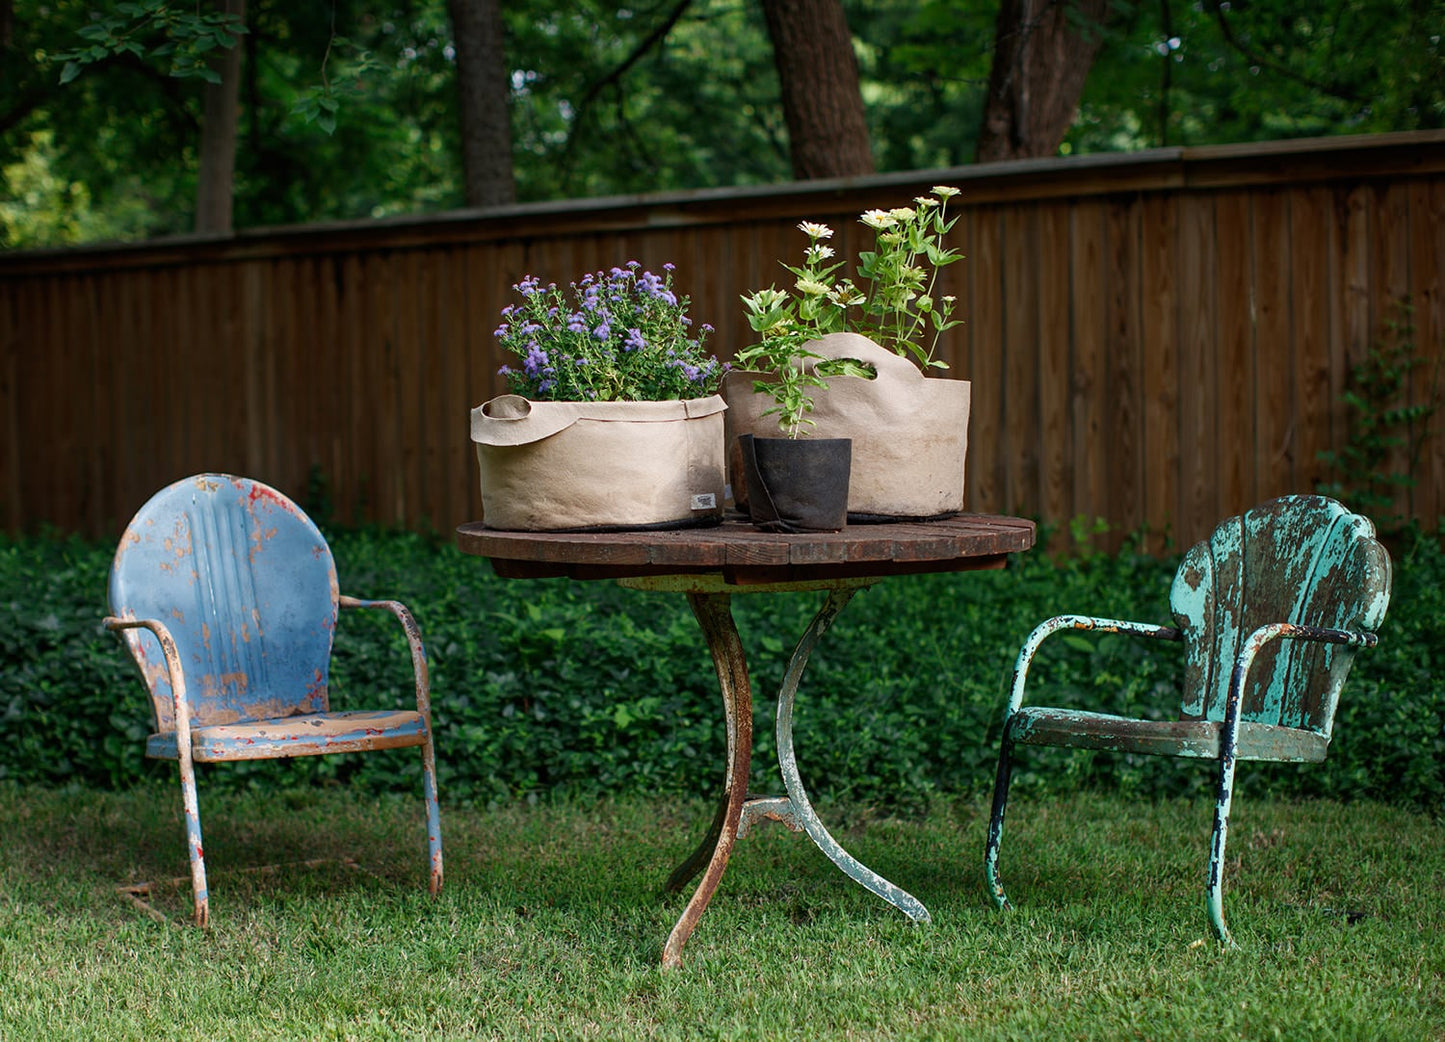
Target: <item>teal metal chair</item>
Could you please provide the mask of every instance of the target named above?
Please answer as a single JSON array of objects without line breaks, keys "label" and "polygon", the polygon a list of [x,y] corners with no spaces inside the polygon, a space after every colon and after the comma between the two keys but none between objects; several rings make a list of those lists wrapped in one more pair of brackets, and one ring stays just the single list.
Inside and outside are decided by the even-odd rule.
[{"label": "teal metal chair", "polygon": [[[1069,614],[1050,619],[1034,629],[1018,654],[1004,726],[985,857],[985,872],[992,899],[1001,910],[1011,908],[998,873],[998,857],[1015,748],[1022,745],[1063,746],[1194,758],[1216,762],[1219,774],[1207,884],[1207,911],[1221,943],[1233,948],[1222,905],[1222,873],[1236,766],[1239,760],[1318,762],[1326,757],[1338,698],[1358,648],[1373,646],[1391,593],[1391,562],[1370,521],[1330,499],[1300,494],[1273,500],[1224,522],[1186,554],[1172,584],[1171,606],[1176,628]],[[1062,630],[1101,630],[1183,642],[1185,655],[1182,702],[1177,720],[1161,721],[1023,704],[1028,669],[1042,641]]]},{"label": "teal metal chair", "polygon": [[[179,481],[156,494],[131,520],[116,552],[109,579],[110,614],[103,623],[123,639],[150,694],[154,728],[146,747],[146,756],[178,760],[197,927],[209,925],[209,902],[196,788],[195,764],[411,747],[421,747],[431,894],[442,889],[443,867],[427,664],[417,623],[402,603],[340,597],[332,553],[316,526],[291,500],[261,482],[219,474],[204,474]],[[329,662],[339,607],[387,610],[401,622],[409,645],[415,680],[415,710],[331,711],[328,694]]]}]

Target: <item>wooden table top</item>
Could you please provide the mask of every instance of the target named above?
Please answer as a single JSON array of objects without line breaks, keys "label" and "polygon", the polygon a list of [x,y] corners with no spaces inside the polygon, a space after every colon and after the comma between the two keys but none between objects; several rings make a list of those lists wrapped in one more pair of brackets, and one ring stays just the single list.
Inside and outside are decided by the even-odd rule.
[{"label": "wooden table top", "polygon": [[1008,554],[1029,550],[1035,542],[1035,523],[1026,519],[999,515],[963,514],[950,519],[922,522],[852,525],[837,533],[781,534],[760,531],[744,520],[730,519],[717,526],[676,530],[594,533],[499,532],[476,522],[457,527],[457,545],[463,553],[489,558],[498,575],[509,578],[619,579],[654,576],[716,574],[732,585],[811,582],[929,572],[960,571],[1002,567]]}]

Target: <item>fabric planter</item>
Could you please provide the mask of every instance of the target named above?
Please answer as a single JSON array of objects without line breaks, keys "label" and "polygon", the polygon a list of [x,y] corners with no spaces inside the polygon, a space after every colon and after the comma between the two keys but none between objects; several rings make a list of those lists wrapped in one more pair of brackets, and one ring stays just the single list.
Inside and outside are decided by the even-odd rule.
[{"label": "fabric planter", "polygon": [[[855,359],[874,368],[875,379],[830,376],[828,388],[814,390],[809,438],[848,438],[853,441],[847,516],[851,523],[945,517],[963,511],[970,387],[967,381],[924,376],[912,362],[857,334],[837,333],[809,342],[805,348],[829,359]],[[751,389],[759,375],[735,371],[726,376],[722,390],[728,405],[725,421],[730,476],[739,507],[746,510],[746,492],[738,440],[741,434],[770,437],[779,435],[776,417],[762,414],[774,404],[771,398]]]},{"label": "fabric planter", "polygon": [[766,531],[794,532],[839,531],[846,526],[851,447],[849,439],[758,437],[744,434],[739,439],[750,518],[757,527]]},{"label": "fabric planter", "polygon": [[517,395],[502,395],[471,411],[471,436],[477,447],[485,525],[499,530],[562,531],[684,527],[719,523],[724,500],[723,399],[716,395],[698,399],[651,402],[536,402]]}]

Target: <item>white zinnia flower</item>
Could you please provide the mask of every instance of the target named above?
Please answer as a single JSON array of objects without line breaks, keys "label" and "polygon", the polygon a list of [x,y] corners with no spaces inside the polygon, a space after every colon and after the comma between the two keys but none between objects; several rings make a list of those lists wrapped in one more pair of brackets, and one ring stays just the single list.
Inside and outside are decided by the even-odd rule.
[{"label": "white zinnia flower", "polygon": [[805,221],[801,223],[796,227],[812,240],[816,241],[822,239],[830,238],[833,234],[832,230],[829,226],[818,223]]},{"label": "white zinnia flower", "polygon": [[896,224],[896,218],[886,210],[874,209],[863,213],[860,218],[861,223],[876,229],[882,229],[890,227]]}]

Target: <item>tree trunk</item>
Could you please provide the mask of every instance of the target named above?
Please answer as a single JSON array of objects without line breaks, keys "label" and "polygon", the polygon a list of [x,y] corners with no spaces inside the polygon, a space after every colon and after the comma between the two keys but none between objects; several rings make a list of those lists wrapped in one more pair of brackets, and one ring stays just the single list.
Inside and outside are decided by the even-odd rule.
[{"label": "tree trunk", "polygon": [[1074,117],[1089,70],[1103,42],[1103,25],[1110,8],[1110,0],[1002,0],[996,24],[995,49],[976,157],[978,163],[1055,155]]},{"label": "tree trunk", "polygon": [[466,202],[471,207],[492,207],[516,202],[509,114],[509,84],[499,0],[447,0],[456,48],[461,138]]},{"label": "tree trunk", "polygon": [[[231,234],[233,227],[234,170],[237,147],[242,48],[239,43],[216,54],[211,64],[212,69],[220,75],[220,83],[205,83],[195,225],[197,233]],[[243,21],[245,17],[245,0],[217,0],[217,8]]]},{"label": "tree trunk", "polygon": [[783,110],[788,130],[794,178],[798,180],[870,174],[874,169],[855,56],[841,0],[762,0],[780,83]]}]

